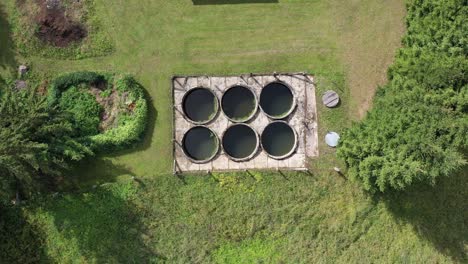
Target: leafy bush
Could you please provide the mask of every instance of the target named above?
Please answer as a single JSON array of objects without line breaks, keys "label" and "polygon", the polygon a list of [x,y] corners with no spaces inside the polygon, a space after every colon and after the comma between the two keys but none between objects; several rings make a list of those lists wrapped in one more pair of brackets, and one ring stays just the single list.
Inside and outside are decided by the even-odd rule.
[{"label": "leafy bush", "polygon": [[[88,84],[108,82],[108,89],[112,87],[118,91],[121,96],[125,95],[127,101],[134,105],[132,111],[128,112],[123,112],[119,114],[118,125],[102,132],[93,134],[87,133],[80,135],[82,141],[88,143],[94,150],[104,150],[121,149],[139,140],[146,128],[147,110],[147,103],[143,92],[143,88],[130,76],[116,76],[109,74],[102,74],[91,72],[77,72],[64,75],[59,77],[53,81],[49,90],[49,105],[59,104],[63,100],[67,101],[72,100],[67,104],[73,104],[72,97],[74,87],[83,84]],[[97,109],[89,110],[81,106],[70,107],[75,112],[74,116],[80,116],[90,122],[89,118],[85,118],[91,111],[94,115]],[[67,89],[72,89],[69,96]],[[85,124],[96,124],[93,121]],[[87,127],[85,131],[91,132]],[[80,99],[85,100],[85,98]]]},{"label": "leafy bush", "polygon": [[58,97],[60,97],[62,92],[71,86],[83,83],[87,83],[87,84],[103,82],[109,79],[111,76],[96,73],[94,72],[76,72],[61,76],[57,78],[52,82],[48,95],[50,104],[53,104],[57,102]]},{"label": "leafy bush", "polygon": [[75,86],[73,86],[62,93],[59,103],[60,109],[72,115],[74,117],[71,119],[75,132],[76,130],[77,135],[94,135],[99,133],[98,127],[100,122],[100,115],[102,111],[102,107],[96,100],[95,96],[89,93],[82,88],[81,89]]},{"label": "leafy bush", "polygon": [[117,78],[114,84],[116,89],[121,93],[128,93],[127,101],[134,102],[135,106],[131,114],[124,114],[120,116],[118,126],[104,132],[104,133],[95,135],[90,138],[94,145],[99,149],[104,149],[121,148],[140,139],[142,134],[146,129],[148,109],[147,102],[144,96],[143,89],[132,77],[128,76]]},{"label": "leafy bush", "polygon": [[350,178],[361,182],[366,190],[383,191],[390,189],[401,190],[414,183],[421,182],[435,184],[438,177],[447,176],[453,173],[465,163],[463,151],[468,145],[468,77],[466,73],[468,68],[468,38],[466,37],[468,8],[461,0],[449,0],[445,1],[433,0],[426,1],[416,0],[409,3],[407,20],[408,32],[403,41],[405,47],[400,50],[394,64],[389,71],[389,84],[378,90],[373,108],[361,123],[357,123],[342,134],[342,141],[338,150],[338,156],[344,159],[348,166]]}]

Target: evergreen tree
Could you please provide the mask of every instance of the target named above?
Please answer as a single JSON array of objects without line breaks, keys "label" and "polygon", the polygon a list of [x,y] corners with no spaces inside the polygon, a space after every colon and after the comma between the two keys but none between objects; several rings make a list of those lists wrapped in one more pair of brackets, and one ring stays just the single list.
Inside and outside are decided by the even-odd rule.
[{"label": "evergreen tree", "polygon": [[401,190],[412,184],[419,182],[434,184],[439,176],[448,176],[465,164],[464,153],[468,145],[468,37],[468,7],[464,0],[413,0],[408,3],[407,27],[409,31],[403,40],[405,47],[400,50],[394,64],[389,71],[389,83],[377,92],[373,108],[362,122],[354,124],[351,128],[344,132],[337,154],[344,159],[349,168],[349,177],[362,183],[365,190],[382,191],[390,189]]},{"label": "evergreen tree", "polygon": [[71,161],[77,161],[92,153],[90,149],[84,145],[71,138],[73,131],[72,127],[66,116],[48,105],[45,97],[39,96],[33,91],[23,92],[16,92],[5,88],[0,96],[0,202],[6,202],[17,193],[28,195],[44,186],[44,182],[46,178],[60,175],[62,171],[68,167]]}]

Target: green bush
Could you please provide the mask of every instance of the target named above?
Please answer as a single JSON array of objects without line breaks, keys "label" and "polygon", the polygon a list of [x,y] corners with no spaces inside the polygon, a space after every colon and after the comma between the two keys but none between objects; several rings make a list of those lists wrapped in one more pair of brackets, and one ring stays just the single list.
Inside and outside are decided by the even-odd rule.
[{"label": "green bush", "polygon": [[108,75],[99,74],[94,72],[76,72],[60,76],[53,81],[49,89],[48,94],[50,104],[53,104],[57,102],[58,97],[60,97],[62,92],[63,91],[72,86],[84,83],[89,84],[93,83],[97,83],[107,81],[110,79],[110,76]]},{"label": "green bush", "polygon": [[135,106],[131,115],[124,114],[120,117],[118,126],[109,130],[104,133],[95,135],[90,138],[93,144],[98,149],[106,149],[121,148],[130,144],[138,140],[146,129],[148,109],[147,102],[144,96],[143,89],[131,76],[125,76],[116,79],[115,84],[116,89],[121,93],[128,93],[128,100],[135,102]]},{"label": "green bush", "polygon": [[[83,117],[82,119],[78,118],[77,123],[84,122],[87,126],[84,130],[85,134],[80,134],[82,140],[88,144],[95,150],[108,150],[121,149],[139,140],[146,128],[147,116],[147,103],[143,92],[143,88],[130,76],[117,76],[110,74],[103,74],[91,72],[76,72],[61,76],[54,80],[49,88],[48,94],[49,104],[52,106],[64,102],[74,115],[76,117]],[[80,99],[88,104],[93,105],[91,110],[83,106],[70,106],[77,103],[77,96],[74,91],[75,87],[84,84],[90,85],[94,83],[101,83],[107,81],[108,89],[113,87],[121,94],[126,93],[126,100],[135,104],[133,110],[129,113],[121,113],[119,117],[117,126],[100,133],[87,133],[93,130],[89,127],[94,126],[96,120],[90,120],[89,115],[95,118],[97,111],[96,106],[88,101],[88,96],[81,95]],[[71,92],[67,91],[72,88]]]},{"label": "green bush", "polygon": [[94,135],[99,133],[98,129],[100,121],[100,116],[103,109],[101,105],[97,102],[94,96],[82,88],[81,89],[75,86],[72,86],[62,93],[62,95],[59,101],[59,106],[61,110],[66,112],[72,115],[74,117],[71,119],[75,132],[76,130],[77,135]]},{"label": "green bush", "polygon": [[361,182],[366,190],[383,192],[389,189],[403,190],[409,185],[419,182],[435,184],[438,177],[451,175],[465,163],[463,150],[468,146],[468,58],[468,39],[466,35],[468,28],[466,21],[468,14],[468,7],[462,0],[431,0],[427,1],[415,0],[409,2],[407,21],[408,31],[403,40],[405,46],[399,51],[394,64],[389,71],[389,84],[378,90],[373,108],[362,122],[354,124],[351,128],[344,132],[337,154],[344,159],[349,168],[348,174],[350,178]]}]

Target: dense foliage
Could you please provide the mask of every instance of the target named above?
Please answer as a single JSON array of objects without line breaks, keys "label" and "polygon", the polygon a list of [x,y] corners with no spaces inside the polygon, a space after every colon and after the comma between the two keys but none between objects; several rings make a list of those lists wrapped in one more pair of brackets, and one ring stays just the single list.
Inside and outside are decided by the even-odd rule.
[{"label": "dense foliage", "polygon": [[92,94],[88,93],[81,88],[74,86],[65,91],[62,95],[59,104],[61,110],[69,113],[73,116],[72,123],[77,135],[94,135],[99,133],[98,128],[100,120],[100,115],[102,111],[102,107],[98,104],[95,98]]},{"label": "dense foliage", "polygon": [[[84,142],[90,145],[94,150],[98,151],[124,148],[140,139],[146,127],[147,117],[147,103],[143,92],[143,88],[130,76],[116,76],[109,74],[102,74],[91,72],[75,72],[57,78],[52,84],[49,90],[49,104],[54,105],[58,104],[72,112],[75,119],[75,124],[79,125],[86,125],[77,136]],[[114,89],[120,97],[118,119],[117,125],[103,131],[97,131],[97,126],[100,120],[96,120],[101,110],[95,100],[91,102],[93,96],[87,92],[83,92],[83,88],[77,89],[79,85],[98,86],[105,82],[107,87],[101,94],[102,97],[109,97],[109,89]],[[82,105],[75,104],[78,100],[84,104]]]},{"label": "dense foliage", "polygon": [[104,132],[91,137],[91,142],[96,149],[120,149],[125,147],[140,140],[146,128],[147,123],[148,109],[147,102],[144,95],[142,87],[138,84],[134,78],[128,76],[124,76],[115,79],[114,86],[119,93],[126,93],[128,102],[133,102],[134,107],[131,113],[125,112],[120,114],[117,126]]},{"label": "dense foliage", "polygon": [[404,47],[399,51],[395,62],[389,71],[389,83],[378,90],[373,108],[362,122],[355,124],[343,134],[341,144],[338,150],[338,155],[343,158],[349,167],[349,177],[363,183],[364,188],[371,191],[393,189],[401,190],[416,182],[435,183],[438,177],[447,176],[453,173],[465,163],[463,152],[468,145],[468,58],[468,7],[464,0],[432,0],[428,1],[416,0],[408,3],[407,34],[403,40]]},{"label": "dense foliage", "polygon": [[41,263],[45,263],[46,258],[43,249],[42,251],[43,243],[41,240],[41,235],[35,227],[30,224],[24,216],[22,208],[17,206],[13,207],[8,206],[4,207],[0,206],[0,263]]},{"label": "dense foliage", "polygon": [[36,95],[34,91],[26,92],[16,92],[6,89],[0,98],[0,202],[5,202],[17,192],[24,195],[28,195],[37,190],[43,185],[46,176],[50,177],[60,175],[62,170],[68,167],[68,162],[80,160],[87,154],[92,154],[90,149],[71,137],[74,132],[67,115],[48,106],[46,98]]}]

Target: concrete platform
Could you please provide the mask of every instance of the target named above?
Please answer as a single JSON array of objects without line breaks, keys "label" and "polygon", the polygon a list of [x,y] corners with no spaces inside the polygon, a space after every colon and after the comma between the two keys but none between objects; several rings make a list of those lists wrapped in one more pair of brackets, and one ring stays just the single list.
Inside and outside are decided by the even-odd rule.
[{"label": "concrete platform", "polygon": [[[287,74],[263,75],[247,74],[249,75],[212,77],[206,76],[175,76],[172,81],[174,110],[173,111],[173,139],[174,173],[210,171],[229,171],[250,169],[267,170],[275,169],[290,170],[305,170],[307,166],[307,158],[318,157],[318,136],[316,102],[315,89],[313,76],[305,74]],[[254,157],[247,161],[237,162],[230,159],[221,148],[215,158],[208,162],[201,164],[191,161],[185,154],[181,146],[184,133],[195,125],[187,120],[183,115],[182,100],[185,93],[194,88],[199,87],[211,88],[220,101],[225,90],[234,85],[239,84],[248,86],[257,94],[258,99],[263,86],[275,81],[281,81],[289,85],[292,89],[296,99],[296,109],[284,120],[296,131],[298,143],[296,150],[291,156],[281,160],[271,158],[260,148]],[[220,139],[225,129],[233,123],[220,111],[214,120],[205,125],[215,132]],[[260,136],[265,128],[273,120],[266,116],[259,107],[254,118],[247,122]]]}]

